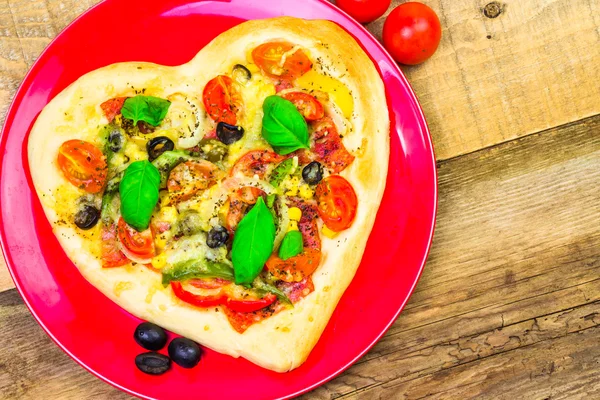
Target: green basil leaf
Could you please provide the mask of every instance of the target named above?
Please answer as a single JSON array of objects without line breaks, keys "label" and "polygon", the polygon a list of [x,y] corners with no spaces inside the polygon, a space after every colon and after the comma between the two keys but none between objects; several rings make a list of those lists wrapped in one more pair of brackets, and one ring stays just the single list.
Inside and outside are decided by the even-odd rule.
[{"label": "green basil leaf", "polygon": [[160,173],[156,167],[146,160],[133,162],[129,165],[125,171],[119,186],[119,190],[121,199],[121,214],[124,220],[130,225],[139,231],[147,229],[149,224],[152,213],[157,203],[159,196]]},{"label": "green basil leaf", "polygon": [[267,260],[273,251],[275,234],[275,227],[272,214],[263,201],[262,197],[261,196],[250,211],[240,222],[234,236],[231,255],[234,268],[236,284],[250,284],[263,268]]},{"label": "green basil leaf", "polygon": [[294,165],[294,158],[288,158],[282,162],[275,168],[271,174],[269,179],[269,183],[276,188],[277,188],[286,177],[288,175],[289,175]]},{"label": "green basil leaf", "polygon": [[167,100],[151,96],[137,95],[138,96],[127,98],[125,101],[122,108],[121,113],[125,118],[133,120],[134,124],[137,124],[140,120],[154,126],[158,126],[165,117],[170,106],[171,102]]},{"label": "green basil leaf", "polygon": [[174,265],[164,269],[162,272],[162,283],[165,287],[167,285],[172,281],[183,281],[191,279],[221,278],[232,281],[234,280],[233,270],[228,264],[216,262],[212,262],[205,259],[194,259]]},{"label": "green basil leaf", "polygon": [[267,197],[266,204],[269,209],[272,209],[274,205],[275,199],[276,201],[277,195],[275,194],[268,194]]},{"label": "green basil leaf", "polygon": [[179,164],[185,161],[194,159],[194,157],[190,156],[189,153],[183,150],[175,150],[173,151],[166,151],[162,153],[159,157],[155,159],[152,163],[158,170],[160,173],[160,188],[165,188],[167,183],[168,178],[170,171],[174,168]]},{"label": "green basil leaf", "polygon": [[298,231],[289,231],[284,237],[281,243],[279,250],[279,256],[282,260],[286,260],[297,255],[301,253],[303,249],[303,241],[302,234]]},{"label": "green basil leaf", "polygon": [[284,155],[303,148],[309,149],[309,139],[307,123],[302,115],[293,103],[276,95],[273,95],[266,98],[263,104],[262,136],[274,149],[278,153]]}]

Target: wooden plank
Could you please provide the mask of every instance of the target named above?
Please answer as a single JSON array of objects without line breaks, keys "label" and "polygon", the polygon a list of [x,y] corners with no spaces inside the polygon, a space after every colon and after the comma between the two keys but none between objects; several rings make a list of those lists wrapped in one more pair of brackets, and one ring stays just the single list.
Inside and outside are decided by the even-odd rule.
[{"label": "wooden plank", "polygon": [[[544,349],[560,337],[571,332],[571,340],[576,344],[580,337],[574,332],[597,326],[600,297],[600,234],[597,221],[600,210],[600,139],[597,134],[600,129],[600,115],[582,121],[441,163],[439,167],[440,195],[438,222],[434,243],[426,269],[414,295],[392,328],[373,350],[340,377],[309,394],[306,398],[326,398],[355,395],[366,398],[387,398],[402,393],[409,399],[424,394],[414,382],[426,382],[433,394],[433,378],[444,388],[446,398],[475,398],[480,388],[490,389],[487,383],[471,387],[469,396],[461,387],[465,382],[454,378],[455,371],[460,376],[468,364],[477,371],[497,364],[493,361],[476,364],[475,360],[492,358],[502,365],[512,359],[538,360],[522,367],[535,376],[537,366],[554,361],[551,351],[520,350],[535,343],[551,341],[535,348]],[[577,395],[572,386],[539,381],[517,396],[515,390],[524,390],[523,374],[505,375],[503,383],[491,381],[515,398],[538,398],[537,389],[550,389],[553,397]],[[596,345],[590,341],[569,347],[578,356],[570,355],[576,368],[583,368],[590,361],[582,355]],[[571,375],[564,375],[563,380],[576,383],[589,390],[596,387],[588,374],[576,379]]]},{"label": "wooden plank", "polygon": [[[489,394],[490,398],[593,398],[599,389],[596,380],[599,371],[597,338],[600,322],[600,233],[597,228],[600,200],[597,184],[600,180],[600,115],[573,124],[440,163],[440,198],[438,226],[430,260],[416,292],[392,329],[368,354],[341,376],[303,397],[307,399],[327,399],[339,397],[377,398],[418,398],[427,394],[440,398],[473,398]],[[0,294],[0,341],[19,335],[21,341],[5,345],[4,366],[29,347],[24,364],[10,366],[13,375],[5,372],[0,362],[0,397],[9,397],[14,393],[15,380],[25,381],[23,395],[44,393],[46,399],[86,397],[91,392],[108,397],[116,392],[81,369],[60,352],[41,332],[25,309],[13,297],[5,307]],[[40,380],[41,371],[51,376],[47,381]],[[36,346],[29,346],[30,334]]]}]

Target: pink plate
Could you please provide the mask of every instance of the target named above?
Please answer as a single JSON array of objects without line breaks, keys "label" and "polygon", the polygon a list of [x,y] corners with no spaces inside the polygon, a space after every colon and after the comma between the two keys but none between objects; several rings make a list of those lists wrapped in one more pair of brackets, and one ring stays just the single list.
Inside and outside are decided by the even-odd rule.
[{"label": "pink plate", "polygon": [[[21,86],[9,111],[1,138],[0,211],[0,236],[8,266],[18,289],[35,318],[53,340],[76,361],[101,379],[129,393],[146,398],[174,399],[201,398],[231,398],[258,399],[291,397],[312,389],[340,373],[368,351],[395,320],[408,299],[421,273],[433,235],[437,197],[435,162],[430,138],[422,112],[408,83],[392,59],[364,28],[324,0],[234,0],[206,1],[174,0],[107,0],[92,8],[61,33],[39,58]],[[289,15],[310,19],[327,19],[337,22],[355,37],[374,61],[385,83],[392,124],[390,166],[385,195],[360,268],[340,302],[320,340],[303,366],[289,373],[280,374],[260,368],[242,359],[235,359],[208,350],[198,367],[187,371],[178,367],[159,377],[144,375],[134,366],[134,357],[141,351],[131,336],[139,320],[120,308],[85,281],[58,245],[32,186],[26,154],[28,133],[38,113],[55,95],[83,74],[111,63],[125,61],[147,61],[169,65],[177,65],[188,61],[205,45],[220,33],[245,20],[271,17]]]}]

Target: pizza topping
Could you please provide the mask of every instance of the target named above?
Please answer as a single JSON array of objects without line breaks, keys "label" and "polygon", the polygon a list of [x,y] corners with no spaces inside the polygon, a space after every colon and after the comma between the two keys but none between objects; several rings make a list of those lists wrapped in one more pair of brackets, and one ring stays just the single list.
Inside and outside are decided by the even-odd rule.
[{"label": "pizza topping", "polygon": [[146,160],[142,161],[136,161],[130,164],[125,171],[119,187],[121,203],[121,213],[125,222],[140,231],[144,230],[148,228],[153,211],[157,203],[159,195],[160,173],[156,167]]},{"label": "pizza topping", "polygon": [[[171,101],[151,96],[138,95],[131,98],[127,98],[124,102],[121,111],[123,117],[133,121],[134,125],[137,125],[142,131],[145,127],[143,123],[141,128],[139,122],[140,121],[145,122],[154,127],[158,126],[166,116],[171,103]],[[145,134],[150,132],[141,132]]]},{"label": "pizza topping", "polygon": [[300,48],[288,42],[271,42],[265,43],[259,46],[252,51],[252,58],[255,64],[267,75],[271,77],[292,81],[304,74],[312,68],[312,64],[310,60]]},{"label": "pizza topping", "polygon": [[217,248],[226,244],[229,239],[229,234],[226,228],[222,226],[218,225],[210,229],[208,233],[207,238],[207,242],[208,247],[213,248]]},{"label": "pizza topping", "polygon": [[275,226],[272,214],[265,204],[263,199],[260,196],[252,209],[240,222],[235,233],[233,241],[231,256],[234,267],[236,284],[251,283],[256,277],[262,269],[273,250],[275,235]]},{"label": "pizza topping", "polygon": [[207,161],[201,160],[185,162],[176,166],[170,173],[167,183],[167,188],[172,195],[171,198],[175,201],[181,201],[188,200],[198,192],[206,189],[215,184],[220,175],[220,171],[217,166]]},{"label": "pizza topping", "polygon": [[279,250],[279,256],[282,260],[286,260],[295,256],[301,253],[303,249],[303,241],[302,234],[297,230],[290,230],[285,236],[280,245]]},{"label": "pizza topping", "polygon": [[239,159],[236,162],[233,166],[230,172],[230,176],[244,175],[253,177],[252,176],[256,175],[260,178],[264,178],[267,172],[269,164],[282,162],[285,158],[273,152],[266,150],[254,150],[256,151],[251,151],[245,154]]},{"label": "pizza topping", "polygon": [[322,165],[316,161],[312,161],[303,168],[302,172],[302,176],[305,182],[309,184],[314,185],[318,184],[323,178],[323,173],[324,173]]},{"label": "pizza topping", "polygon": [[281,96],[285,99],[291,102],[295,105],[298,110],[307,121],[314,121],[323,118],[325,114],[322,104],[313,96],[307,93],[299,91],[290,91],[292,92],[287,92]]},{"label": "pizza topping", "polygon": [[232,234],[236,228],[248,209],[257,202],[258,198],[264,196],[265,192],[258,188],[250,186],[246,186],[233,191],[229,197],[229,202],[227,214],[225,219],[226,227]]},{"label": "pizza topping", "polygon": [[178,150],[174,151],[165,151],[156,159],[152,163],[158,170],[160,174],[160,188],[162,189],[167,187],[167,184],[170,173],[176,166],[186,161],[195,159],[187,152],[182,150]]},{"label": "pizza topping", "polygon": [[89,204],[85,204],[75,215],[74,220],[75,225],[79,228],[83,230],[88,230],[94,227],[97,223],[99,219],[100,215],[100,211],[95,207]]},{"label": "pizza topping", "polygon": [[124,103],[127,97],[115,97],[117,98],[110,99],[101,104],[100,106],[103,112],[109,123],[115,119],[116,115],[120,114]]},{"label": "pizza topping", "polygon": [[66,179],[74,185],[90,193],[96,193],[100,192],[106,183],[107,171],[107,167],[106,158],[100,150],[95,146],[88,142],[80,140],[70,140],[65,142],[60,146],[57,159],[58,165]]},{"label": "pizza topping", "polygon": [[249,82],[252,78],[252,74],[248,68],[243,65],[239,64],[235,64],[232,70],[232,76],[233,80],[234,80],[240,84],[244,85]]},{"label": "pizza topping", "polygon": [[104,148],[103,150],[109,162],[113,153],[119,152],[123,147],[125,143],[125,139],[123,130],[117,125],[110,123],[102,128],[100,136],[104,142]]},{"label": "pizza topping", "polygon": [[120,218],[117,227],[117,234],[121,247],[122,252],[131,260],[138,263],[143,264],[151,263],[151,259],[155,256],[155,248],[153,236],[151,230],[149,229],[139,232],[127,224],[123,218]]},{"label": "pizza topping", "polygon": [[102,267],[105,268],[119,267],[130,263],[129,259],[124,255],[120,248],[117,236],[117,230],[115,225],[104,225],[102,228],[102,232],[101,239],[102,237],[101,251]]},{"label": "pizza topping", "polygon": [[335,232],[339,232],[350,227],[355,218],[358,201],[354,190],[349,182],[344,178],[338,175],[331,175],[323,180],[316,188],[316,193],[318,205],[318,212],[325,225],[331,230]]},{"label": "pizza topping", "polygon": [[199,144],[200,156],[213,163],[217,163],[221,162],[225,159],[228,154],[228,149],[226,145],[220,141],[216,140],[216,132],[214,139],[208,139],[205,137]]},{"label": "pizza topping", "polygon": [[295,256],[284,260],[276,254],[272,254],[265,264],[269,272],[277,279],[287,282],[297,282],[312,274],[320,264],[321,256],[320,250],[312,248],[305,247],[301,253]]},{"label": "pizza topping", "polygon": [[319,73],[314,70],[311,70],[296,80],[296,84],[300,87],[312,93],[319,91],[326,93],[331,99],[341,110],[345,118],[350,119],[354,110],[354,99],[352,93],[347,86],[332,76]]},{"label": "pizza topping", "polygon": [[170,151],[174,150],[174,142],[166,136],[159,136],[149,140],[146,145],[146,148],[148,153],[148,157],[149,161],[153,161],[166,151]]},{"label": "pizza topping", "polygon": [[285,155],[300,149],[309,149],[309,144],[308,129],[306,121],[293,103],[278,96],[274,95],[266,98],[263,104],[262,135],[265,140],[271,145],[278,154]]},{"label": "pizza topping", "polygon": [[237,113],[242,109],[242,99],[240,94],[236,88],[233,81],[230,77],[223,75],[219,75],[208,82],[205,87],[203,93],[203,102],[207,112],[213,121],[218,122],[224,122],[231,125],[236,125],[237,121]]},{"label": "pizza topping", "polygon": [[313,143],[311,149],[326,166],[330,169],[332,173],[339,173],[351,164],[355,157],[349,153],[343,144],[340,136],[335,125],[331,119],[327,117],[314,123],[314,131],[312,135],[312,139]]},{"label": "pizza topping", "polygon": [[221,305],[225,298],[220,289],[216,293],[204,294],[196,294],[189,291],[184,290],[181,282],[175,281],[170,281],[171,287],[175,295],[182,300],[188,303],[198,307],[204,308]]},{"label": "pizza topping", "polygon": [[230,310],[240,312],[245,312],[245,313],[257,311],[266,307],[274,303],[278,298],[273,294],[270,293],[259,299],[253,299],[249,298],[241,300],[234,299],[228,298],[225,304]]},{"label": "pizza topping", "polygon": [[242,138],[244,134],[244,130],[241,126],[231,125],[224,122],[218,122],[216,130],[216,135],[219,140],[226,145],[230,145],[238,141]]},{"label": "pizza topping", "polygon": [[279,164],[272,172],[269,178],[269,183],[275,188],[279,187],[286,177],[293,172],[296,167],[298,162],[296,158],[288,158]]},{"label": "pizza topping", "polygon": [[202,231],[203,223],[203,219],[197,211],[192,209],[188,209],[181,214],[178,219],[176,225],[175,229],[176,235],[181,236],[189,236],[193,235]]}]

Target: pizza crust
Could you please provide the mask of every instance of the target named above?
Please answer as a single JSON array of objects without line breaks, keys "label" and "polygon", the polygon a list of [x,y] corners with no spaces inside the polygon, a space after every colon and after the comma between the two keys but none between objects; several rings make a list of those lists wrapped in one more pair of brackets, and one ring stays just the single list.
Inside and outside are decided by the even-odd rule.
[{"label": "pizza crust", "polygon": [[[111,65],[89,73],[79,79],[53,99],[40,114],[29,136],[28,151],[30,167],[34,184],[46,214],[62,247],[86,279],[116,303],[138,317],[155,323],[222,353],[237,357],[243,357],[265,368],[280,372],[292,370],[303,363],[318,340],[342,295],[354,276],[363,254],[384,191],[389,157],[389,119],[383,83],[373,63],[351,36],[335,24],[328,21],[309,21],[288,17],[245,22],[222,34],[204,48],[188,63],[178,67],[168,67],[147,63],[123,63]],[[341,174],[351,182],[359,199],[357,215],[353,225],[334,239],[323,238],[323,263],[313,275],[315,291],[296,304],[293,309],[283,311],[252,326],[242,334],[237,333],[231,326],[223,312],[194,308],[176,298],[169,287],[164,289],[160,283],[160,275],[142,266],[104,269],[83,238],[77,234],[72,226],[62,223],[54,208],[54,193],[65,181],[56,164],[56,156],[59,146],[67,139],[88,139],[97,136],[98,127],[106,123],[98,104],[115,96],[134,95],[134,88],[144,87],[155,96],[166,96],[174,92],[193,93],[199,97],[206,82],[217,74],[227,72],[235,63],[246,63],[246,51],[268,40],[282,39],[299,44],[309,50],[311,59],[319,61],[315,68],[321,68],[350,88],[354,99],[354,112],[350,121],[354,129],[344,137],[344,143],[356,156],[356,160]],[[100,234],[97,230],[89,232],[92,237]]]}]

